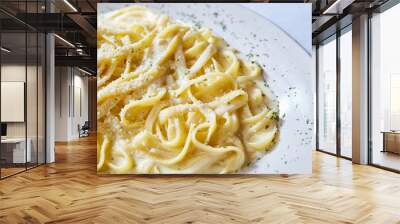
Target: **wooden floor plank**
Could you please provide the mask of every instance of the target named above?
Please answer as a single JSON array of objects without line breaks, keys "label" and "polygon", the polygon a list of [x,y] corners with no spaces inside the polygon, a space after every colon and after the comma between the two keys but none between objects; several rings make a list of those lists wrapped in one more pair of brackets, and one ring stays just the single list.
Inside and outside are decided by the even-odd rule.
[{"label": "wooden floor plank", "polygon": [[56,144],[56,163],[42,166],[0,181],[0,223],[153,223],[400,223],[400,175],[372,167],[352,164],[351,162],[318,152],[313,153],[313,175],[293,175],[288,177],[275,175],[241,175],[220,177],[216,176],[153,177],[124,175],[100,176],[96,174],[96,138],[92,136],[75,142]]}]

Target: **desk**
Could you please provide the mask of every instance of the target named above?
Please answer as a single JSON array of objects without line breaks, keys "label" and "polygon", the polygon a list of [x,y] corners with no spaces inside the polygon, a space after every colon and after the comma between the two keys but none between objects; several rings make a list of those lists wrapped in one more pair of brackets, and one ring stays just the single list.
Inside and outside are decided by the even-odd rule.
[{"label": "desk", "polygon": [[384,131],[380,133],[384,134],[383,135],[383,148],[382,152],[390,152],[398,154],[400,154],[400,131]]},{"label": "desk", "polygon": [[26,138],[28,143],[26,149],[26,155],[25,152],[25,138],[4,138],[6,139],[1,139],[1,156],[6,162],[7,163],[12,163],[16,164],[20,163],[31,162],[31,148],[32,142],[30,138]]}]

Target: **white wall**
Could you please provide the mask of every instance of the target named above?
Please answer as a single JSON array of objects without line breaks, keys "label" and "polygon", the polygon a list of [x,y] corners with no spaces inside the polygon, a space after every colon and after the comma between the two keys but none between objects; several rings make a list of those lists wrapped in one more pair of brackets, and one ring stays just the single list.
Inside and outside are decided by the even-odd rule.
[{"label": "white wall", "polygon": [[[2,65],[1,68],[1,81],[18,81],[25,82],[25,76],[26,72],[25,69],[26,69],[25,64],[23,65],[14,64],[10,64],[8,65]],[[25,122],[14,122],[10,123],[7,123],[7,136],[10,137],[25,137]],[[6,108],[1,108],[1,110],[6,110]]]},{"label": "white wall", "polygon": [[[26,82],[25,77],[26,73],[26,68],[30,76],[33,72],[36,74],[36,67],[27,65],[27,69],[25,65],[12,64],[6,64],[1,66],[1,81],[11,81]],[[25,122],[7,122],[7,137],[25,137]],[[27,91],[27,100],[28,106],[35,107],[36,109],[36,89],[28,88]],[[27,129],[32,128],[36,130],[36,113],[27,113],[28,122],[30,122]],[[33,85],[36,86],[36,80],[29,80],[29,85]],[[28,138],[31,132],[28,129]],[[7,108],[0,108],[3,110],[7,110]],[[34,120],[34,124],[30,123]],[[32,102],[35,104],[30,105]],[[27,110],[30,111],[32,110]],[[36,131],[35,134],[36,136]]]},{"label": "white wall", "polygon": [[[26,121],[18,122],[7,122],[7,137],[12,138],[25,138],[25,134],[29,141],[31,151],[32,159],[31,161],[36,162],[36,158],[38,158],[40,163],[44,163],[44,146],[45,148],[44,136],[45,132],[44,127],[45,122],[44,119],[44,83],[43,81],[44,75],[41,70],[41,67],[32,66],[32,65],[25,66],[25,64],[3,64],[1,67],[2,82],[8,81],[13,82],[17,81],[26,83],[26,108],[23,104],[21,113],[26,113],[27,117]],[[13,110],[9,107],[3,107],[0,109],[4,112],[14,113],[6,110]],[[24,90],[20,90],[20,94],[24,94]],[[8,96],[2,95],[2,98]]]},{"label": "white wall", "polygon": [[56,67],[55,70],[55,141],[68,141],[68,115],[69,117],[68,110],[69,107],[68,102],[69,98],[68,94],[69,90],[69,78],[68,74],[69,68],[65,67]]},{"label": "white wall", "polygon": [[67,141],[76,139],[79,137],[78,129],[78,125],[83,125],[85,121],[88,121],[88,78],[81,72],[78,69],[70,67],[56,67],[56,75],[55,108],[55,118],[56,120],[55,125],[56,129],[55,138],[56,141]]},{"label": "white wall", "polygon": [[[88,79],[87,77],[83,77],[81,72],[77,70],[76,70],[75,70],[74,80],[73,84],[74,88],[73,94],[75,95],[70,97],[72,97],[74,101],[73,116],[71,122],[71,128],[72,126],[71,133],[71,137],[73,138],[77,138],[79,134],[78,131],[78,125],[83,125],[85,121],[88,121]],[[75,73],[78,71],[78,75]]]}]

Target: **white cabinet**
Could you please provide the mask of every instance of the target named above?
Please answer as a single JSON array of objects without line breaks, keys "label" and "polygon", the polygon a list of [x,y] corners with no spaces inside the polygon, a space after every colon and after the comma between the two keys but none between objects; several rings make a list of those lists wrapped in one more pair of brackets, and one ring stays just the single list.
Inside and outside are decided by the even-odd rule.
[{"label": "white cabinet", "polygon": [[[32,149],[31,151],[32,146],[32,142],[30,138],[27,139],[27,149],[25,152],[25,139],[23,138],[6,138],[8,139],[3,139],[1,140],[2,148],[4,147],[4,151],[10,151],[9,156],[10,158],[6,158],[6,162],[7,161],[14,163],[20,163],[31,162],[32,160]],[[12,161],[11,159],[11,154],[12,156]]]}]

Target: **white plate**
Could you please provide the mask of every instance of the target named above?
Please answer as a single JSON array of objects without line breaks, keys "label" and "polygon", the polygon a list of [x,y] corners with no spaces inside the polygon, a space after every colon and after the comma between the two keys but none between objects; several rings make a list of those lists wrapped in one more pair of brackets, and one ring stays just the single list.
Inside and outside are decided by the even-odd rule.
[{"label": "white plate", "polygon": [[[274,174],[296,174],[311,173],[314,126],[313,122],[314,118],[313,93],[311,71],[311,56],[283,31],[265,18],[238,4],[220,3],[211,4],[197,3],[147,3],[140,4],[159,11],[183,22],[198,26],[211,28],[215,33],[222,37],[233,47],[240,51],[244,59],[253,60],[264,68],[264,76],[271,89],[279,99],[281,124],[280,129],[280,138],[276,146],[262,158],[249,167],[243,170],[242,173]],[[98,9],[99,14],[131,5],[132,3],[117,4],[113,3],[100,3]],[[311,32],[310,29],[303,32]],[[280,15],[289,17],[291,15]]]}]

